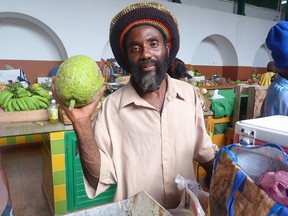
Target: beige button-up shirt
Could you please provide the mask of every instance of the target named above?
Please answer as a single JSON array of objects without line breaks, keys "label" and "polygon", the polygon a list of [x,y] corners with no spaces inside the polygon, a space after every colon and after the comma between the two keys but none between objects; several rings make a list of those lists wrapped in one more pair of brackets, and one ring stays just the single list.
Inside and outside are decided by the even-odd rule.
[{"label": "beige button-up shirt", "polygon": [[165,208],[176,208],[180,201],[180,194],[175,181],[176,174],[179,174],[187,179],[194,179],[193,159],[201,163],[210,161],[214,156],[211,139],[206,132],[203,115],[199,100],[195,88],[183,81],[172,79],[167,75],[168,85],[163,110],[161,115],[157,110],[138,95],[130,83],[115,92],[107,97],[98,113],[94,122],[95,138],[100,150],[101,156],[101,173],[97,191],[93,190],[85,180],[86,191],[89,197],[93,197],[104,191],[112,184],[117,184],[117,188],[114,201],[118,201],[129,198],[141,191],[145,191],[156,200]]}]

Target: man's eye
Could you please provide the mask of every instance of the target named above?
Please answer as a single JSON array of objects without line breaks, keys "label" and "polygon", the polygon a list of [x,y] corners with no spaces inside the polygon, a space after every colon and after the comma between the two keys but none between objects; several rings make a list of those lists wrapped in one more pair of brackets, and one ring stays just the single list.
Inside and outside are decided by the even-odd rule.
[{"label": "man's eye", "polygon": [[158,46],[158,42],[154,41],[155,42],[151,42],[150,46],[151,44],[151,47],[157,47]]},{"label": "man's eye", "polygon": [[133,51],[131,52],[137,52],[141,49],[140,48],[139,46],[133,46],[131,50]]}]

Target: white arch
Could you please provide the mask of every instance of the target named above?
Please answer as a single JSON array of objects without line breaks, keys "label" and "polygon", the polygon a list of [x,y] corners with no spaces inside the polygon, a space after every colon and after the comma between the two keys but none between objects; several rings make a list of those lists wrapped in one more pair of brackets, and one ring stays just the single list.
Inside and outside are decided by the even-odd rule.
[{"label": "white arch", "polygon": [[[59,53],[60,59],[57,60],[63,60],[67,59],[68,56],[65,48],[62,42],[55,32],[47,25],[39,20],[35,18],[25,14],[13,12],[0,12],[0,31],[2,25],[2,29],[3,31],[4,27],[17,28],[26,29],[24,30],[32,31],[34,35],[38,35],[42,40],[44,38],[45,40],[56,48]],[[21,41],[21,38],[23,43],[25,43],[21,37],[21,35],[15,35],[15,39]],[[10,46],[13,51],[13,52],[17,52],[17,47]],[[32,51],[30,50],[26,50],[26,52]],[[5,37],[5,34],[1,36]]]},{"label": "white arch", "polygon": [[236,51],[233,45],[227,38],[223,36],[218,34],[216,34],[208,36],[201,41],[195,50],[192,59],[193,64],[199,65],[232,66],[238,66],[238,59]]},{"label": "white arch", "polygon": [[258,49],[255,54],[252,65],[254,66],[252,67],[266,67],[267,63],[273,60],[272,55],[271,57],[271,52],[267,47],[265,43],[263,43]]}]

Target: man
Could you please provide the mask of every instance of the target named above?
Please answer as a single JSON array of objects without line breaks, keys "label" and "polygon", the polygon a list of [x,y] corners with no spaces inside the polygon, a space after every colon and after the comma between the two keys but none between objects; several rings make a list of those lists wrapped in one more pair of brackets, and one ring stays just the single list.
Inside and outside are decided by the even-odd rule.
[{"label": "man", "polygon": [[284,115],[288,116],[288,39],[287,41],[288,35],[288,21],[280,21],[274,26],[270,29],[266,39],[266,43],[267,47],[271,50],[271,54],[275,65],[277,74],[275,76],[273,81],[269,87],[267,93],[264,103],[263,103],[261,116]]},{"label": "man", "polygon": [[271,81],[275,75],[275,68],[274,61],[270,61],[269,63],[268,61],[267,68],[267,72],[265,72],[265,73],[261,75],[259,82],[259,85],[264,86],[269,86],[271,83]]},{"label": "man", "polygon": [[71,120],[79,142],[80,156],[84,173],[86,190],[89,197],[93,197],[104,191],[112,184],[117,184],[117,188],[114,201],[126,199],[141,191],[145,191],[160,203],[165,208],[176,208],[180,201],[180,193],[175,182],[175,178],[178,173],[187,179],[194,179],[193,159],[197,160],[206,170],[210,178],[212,173],[214,153],[210,138],[206,132],[201,106],[195,88],[185,82],[170,78],[166,73],[169,66],[173,61],[179,49],[179,37],[177,21],[173,15],[161,3],[143,2],[127,7],[115,16],[111,23],[110,30],[110,44],[114,55],[120,66],[131,74],[130,82],[106,98],[91,126],[91,116],[102,95],[103,91],[95,102],[82,108],[70,110],[54,95]]}]

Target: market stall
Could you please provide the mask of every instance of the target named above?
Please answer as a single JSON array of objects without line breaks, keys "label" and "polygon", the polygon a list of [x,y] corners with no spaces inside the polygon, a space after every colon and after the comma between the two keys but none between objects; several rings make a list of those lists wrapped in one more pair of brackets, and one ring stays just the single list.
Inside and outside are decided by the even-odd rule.
[{"label": "market stall", "polygon": [[1,123],[3,130],[0,134],[0,145],[2,146],[22,144],[34,142],[40,142],[42,155],[41,156],[42,160],[43,178],[42,187],[52,214],[55,215],[63,214],[80,209],[111,202],[113,198],[116,186],[113,186],[105,192],[101,194],[94,199],[89,199],[85,192],[83,180],[82,170],[79,157],[77,153],[77,140],[72,125],[66,125],[60,122],[56,124],[52,125],[47,121],[29,122]]}]

